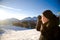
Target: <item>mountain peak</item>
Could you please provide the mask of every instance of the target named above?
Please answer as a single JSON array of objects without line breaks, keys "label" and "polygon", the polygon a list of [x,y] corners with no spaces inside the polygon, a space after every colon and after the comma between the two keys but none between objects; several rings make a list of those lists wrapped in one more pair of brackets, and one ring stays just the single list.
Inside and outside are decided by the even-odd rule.
[{"label": "mountain peak", "polygon": [[23,21],[26,20],[26,21],[29,20],[37,20],[37,17],[29,17],[22,19]]}]

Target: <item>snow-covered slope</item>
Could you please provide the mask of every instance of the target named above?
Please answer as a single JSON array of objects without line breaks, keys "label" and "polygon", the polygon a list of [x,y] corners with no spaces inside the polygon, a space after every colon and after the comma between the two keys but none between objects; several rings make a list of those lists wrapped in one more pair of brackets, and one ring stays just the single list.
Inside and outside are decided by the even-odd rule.
[{"label": "snow-covered slope", "polygon": [[13,27],[12,29],[8,28],[9,29],[3,28],[1,29],[5,32],[1,34],[0,35],[0,40],[38,40],[40,35],[40,32],[36,31],[36,29],[31,29],[19,30],[16,31],[16,29],[19,29],[17,28],[13,30],[12,31]]},{"label": "snow-covered slope", "polygon": [[21,30],[26,30],[28,28],[24,28],[19,26],[20,27],[16,26],[7,25],[4,25],[0,26],[0,27],[3,31],[4,29],[7,30],[12,30],[16,31]]}]

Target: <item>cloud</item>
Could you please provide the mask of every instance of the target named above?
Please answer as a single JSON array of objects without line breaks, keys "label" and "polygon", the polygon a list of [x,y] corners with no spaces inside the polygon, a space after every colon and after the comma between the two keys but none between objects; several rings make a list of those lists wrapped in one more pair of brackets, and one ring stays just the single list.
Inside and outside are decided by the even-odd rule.
[{"label": "cloud", "polygon": [[5,5],[0,5],[0,7],[1,7],[13,10],[20,11],[23,9],[18,9],[10,7],[4,6]]}]

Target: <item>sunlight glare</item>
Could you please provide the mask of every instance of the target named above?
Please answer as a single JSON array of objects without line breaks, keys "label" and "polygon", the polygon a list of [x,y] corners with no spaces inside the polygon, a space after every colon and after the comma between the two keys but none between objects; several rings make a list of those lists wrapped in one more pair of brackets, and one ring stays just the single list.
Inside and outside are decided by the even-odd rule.
[{"label": "sunlight glare", "polygon": [[0,20],[4,20],[6,18],[8,17],[6,17],[7,13],[5,10],[1,9],[0,10]]},{"label": "sunlight glare", "polygon": [[12,13],[11,13],[4,9],[0,9],[0,20],[4,20],[10,18],[16,18],[20,20],[26,17],[26,16],[22,14]]}]

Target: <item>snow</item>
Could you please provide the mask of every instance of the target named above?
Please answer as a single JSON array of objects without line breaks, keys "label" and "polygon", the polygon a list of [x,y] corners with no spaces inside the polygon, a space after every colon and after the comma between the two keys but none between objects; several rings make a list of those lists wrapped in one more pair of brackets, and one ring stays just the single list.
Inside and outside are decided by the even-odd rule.
[{"label": "snow", "polygon": [[[20,28],[20,30],[19,27],[16,28],[15,26],[11,27],[13,26],[10,26],[6,27],[8,26],[2,27],[0,26],[1,27],[0,30],[4,30],[3,31],[5,33],[0,34],[0,40],[38,40],[40,35],[40,32],[36,31],[36,29],[32,29]],[[19,29],[18,31],[17,29]],[[15,28],[15,29],[14,30],[14,28]],[[2,31],[1,31],[1,32],[2,32]]]},{"label": "snow", "polygon": [[1,29],[12,30],[18,31],[19,30],[26,30],[28,28],[19,27],[18,25],[18,27],[10,25],[1,25],[0,27]]}]

